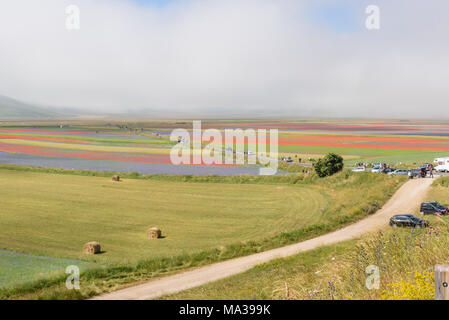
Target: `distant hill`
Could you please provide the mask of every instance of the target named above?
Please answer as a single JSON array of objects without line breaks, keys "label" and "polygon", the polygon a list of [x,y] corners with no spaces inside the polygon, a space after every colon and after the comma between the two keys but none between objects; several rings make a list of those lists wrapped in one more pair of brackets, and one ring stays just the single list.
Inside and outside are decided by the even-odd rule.
[{"label": "distant hill", "polygon": [[4,96],[0,95],[0,119],[4,119],[23,118],[27,119],[34,118],[52,118],[62,115],[59,113],[48,109],[23,102]]}]

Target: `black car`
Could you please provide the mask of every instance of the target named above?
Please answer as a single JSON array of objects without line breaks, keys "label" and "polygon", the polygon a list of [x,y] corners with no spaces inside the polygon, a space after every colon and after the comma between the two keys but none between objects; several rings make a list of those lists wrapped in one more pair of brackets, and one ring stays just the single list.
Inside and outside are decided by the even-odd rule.
[{"label": "black car", "polygon": [[425,202],[423,203],[422,203],[420,208],[420,212],[422,215],[427,214],[447,214],[448,212],[448,208],[445,207],[437,202]]},{"label": "black car", "polygon": [[406,227],[423,228],[428,227],[429,223],[427,220],[424,220],[410,214],[400,214],[394,216],[390,218],[390,226],[395,227]]},{"label": "black car", "polygon": [[395,171],[395,169],[391,168],[385,168],[381,170],[381,172],[387,174]]},{"label": "black car", "polygon": [[425,163],[418,167],[418,170],[423,169],[425,169],[427,172],[431,166],[431,164],[427,163]]}]

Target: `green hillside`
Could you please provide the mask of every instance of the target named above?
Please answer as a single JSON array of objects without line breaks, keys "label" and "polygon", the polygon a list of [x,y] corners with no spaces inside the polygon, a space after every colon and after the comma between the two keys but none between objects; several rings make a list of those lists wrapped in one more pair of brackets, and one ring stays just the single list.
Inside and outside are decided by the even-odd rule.
[{"label": "green hillside", "polygon": [[3,96],[0,95],[0,119],[23,118],[52,118],[57,116],[58,114],[55,112],[38,107]]}]

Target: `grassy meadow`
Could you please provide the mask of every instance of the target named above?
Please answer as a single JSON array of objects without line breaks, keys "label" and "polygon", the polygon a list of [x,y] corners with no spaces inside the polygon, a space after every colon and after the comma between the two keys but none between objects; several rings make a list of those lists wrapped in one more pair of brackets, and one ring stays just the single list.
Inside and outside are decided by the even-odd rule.
[{"label": "grassy meadow", "polygon": [[[180,177],[158,176],[156,181],[141,175],[139,179],[127,178],[115,184],[110,177],[92,176],[61,170],[53,173],[34,171],[30,168],[16,168],[12,170],[4,168],[0,170],[0,197],[2,201],[0,247],[18,252],[50,257],[82,260],[103,268],[86,271],[83,275],[91,285],[69,297],[60,280],[20,286],[12,291],[0,291],[0,297],[51,298],[57,291],[61,298],[83,297],[117,288],[129,282],[143,280],[165,273],[260,251],[313,237],[359,219],[373,212],[388,199],[405,180],[403,178],[366,173],[356,174],[346,171],[326,179],[317,179],[313,174],[255,179],[251,177],[210,177],[210,181],[203,177],[197,181],[185,182]],[[87,257],[81,253],[82,245],[89,241],[99,241],[105,253]],[[146,239],[146,229],[158,225],[163,231],[164,238],[157,240]]]},{"label": "grassy meadow", "polygon": [[[148,181],[136,179],[125,179],[117,184],[109,178],[62,175],[0,170],[0,190],[2,231],[0,235],[0,247],[16,251],[44,255],[86,259],[81,252],[82,245],[89,241],[100,241],[106,253],[90,258],[96,261],[108,263],[127,263],[155,257],[176,255],[232,243],[238,241],[259,239],[300,228],[304,226],[326,220],[326,213],[322,210],[332,197],[324,188],[295,185],[238,185],[214,183],[185,183],[166,181]],[[159,226],[163,231],[164,238],[157,241],[146,240],[146,230],[153,226]]]},{"label": "grassy meadow", "polygon": [[[256,267],[244,273],[196,288],[173,295],[163,297],[162,299],[240,299],[303,299],[307,300],[328,299],[391,299],[398,300],[417,299],[434,300],[434,289],[433,269],[435,264],[449,264],[449,217],[445,216],[425,215],[433,227],[425,230],[407,229],[409,228],[388,229],[381,233],[302,253],[290,258],[276,260]],[[429,201],[438,201],[444,205],[449,205],[449,178],[441,178],[434,183],[428,197]],[[365,268],[370,265],[379,266],[380,276],[380,289],[367,290],[366,285],[367,274]],[[414,214],[419,215],[418,207]]]}]

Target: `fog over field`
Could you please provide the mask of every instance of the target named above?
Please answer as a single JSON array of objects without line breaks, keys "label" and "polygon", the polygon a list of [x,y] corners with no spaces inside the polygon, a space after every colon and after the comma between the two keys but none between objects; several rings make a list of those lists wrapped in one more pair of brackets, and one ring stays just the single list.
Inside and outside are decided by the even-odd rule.
[{"label": "fog over field", "polygon": [[[92,112],[112,112],[143,111],[158,115],[168,114],[197,115],[287,116],[374,117],[386,118],[447,117],[449,69],[447,33],[449,29],[449,2],[442,0],[423,1],[415,0],[338,1],[334,0],[228,0],[224,1],[196,0],[149,1],[127,0],[17,0],[0,2],[0,94],[33,104],[69,108],[78,108]],[[368,30],[365,26],[366,6],[376,4],[380,10],[380,30]],[[77,5],[80,10],[80,30],[66,30],[67,5]]]}]

